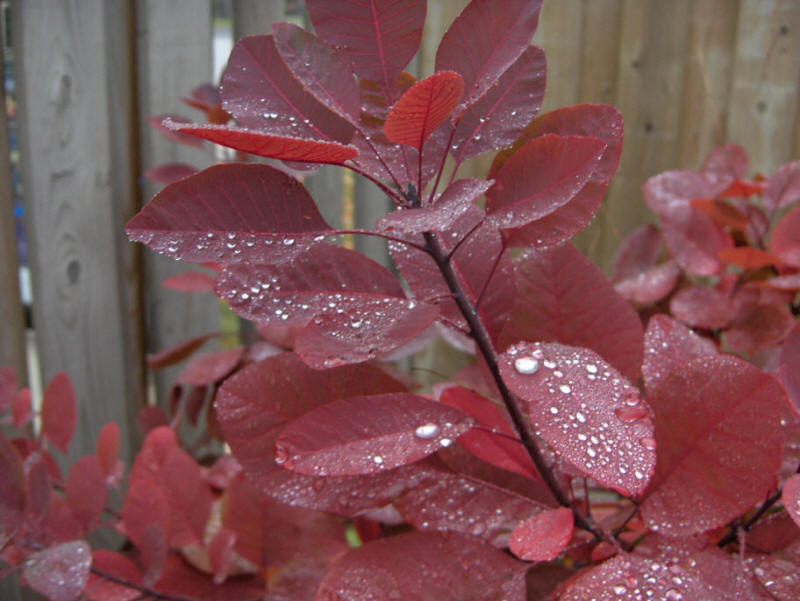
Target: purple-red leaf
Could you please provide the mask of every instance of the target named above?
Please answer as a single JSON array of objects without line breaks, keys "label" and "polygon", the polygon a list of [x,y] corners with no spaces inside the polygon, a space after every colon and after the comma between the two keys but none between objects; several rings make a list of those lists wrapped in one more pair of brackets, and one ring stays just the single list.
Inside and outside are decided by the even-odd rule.
[{"label": "purple-red leaf", "polygon": [[548,216],[571,201],[589,181],[607,147],[606,143],[596,138],[576,136],[561,136],[546,134],[528,142],[513,154],[496,173],[496,183],[487,193],[487,212],[497,225],[504,228],[517,228]]},{"label": "purple-red leaf", "polygon": [[23,513],[25,509],[25,476],[20,455],[14,447],[5,437],[0,434],[0,533],[5,536],[13,532],[21,526]]},{"label": "purple-red leaf", "polygon": [[411,146],[420,151],[425,141],[445,121],[459,101],[463,92],[463,79],[456,73],[444,70],[418,82],[408,89],[393,106],[384,124],[385,135],[390,141]]},{"label": "purple-red leaf", "polygon": [[27,424],[31,417],[31,410],[32,406],[31,391],[29,388],[23,388],[16,393],[13,398],[11,404],[11,409],[12,421],[15,427],[20,428]]},{"label": "purple-red leaf", "polygon": [[157,483],[147,478],[132,478],[129,489],[126,494],[121,513],[125,534],[135,545],[141,549],[148,546],[148,542],[151,537],[147,532],[147,528],[154,525],[159,526],[165,535],[169,530],[170,518],[169,500]]},{"label": "purple-red leaf", "polygon": [[650,408],[640,397],[638,390],[627,382],[619,372],[591,350],[570,347],[559,344],[519,343],[502,355],[499,362],[500,372],[506,384],[523,402],[534,428],[553,449],[580,472],[626,496],[636,495],[644,490],[655,468],[656,457]]},{"label": "purple-red leaf", "polygon": [[719,257],[721,252],[734,246],[732,237],[704,213],[689,207],[676,206],[665,210],[660,214],[662,237],[671,255],[686,272],[695,275],[713,275],[719,273],[724,266]]},{"label": "purple-red leaf", "polygon": [[781,409],[785,399],[783,391],[775,379],[742,360],[728,356],[701,356],[679,366],[653,391],[648,399],[655,413],[655,435],[658,451],[656,471],[641,508],[644,519],[650,527],[671,536],[684,536],[706,531],[725,524],[765,497],[775,485],[781,456]]},{"label": "purple-red leaf", "polygon": [[87,582],[92,561],[92,552],[87,542],[81,540],[63,543],[32,554],[26,559],[23,574],[30,587],[45,596],[51,601],[73,601],[79,598]]},{"label": "purple-red leaf", "polygon": [[783,486],[781,499],[784,506],[791,517],[798,526],[800,526],[800,474],[795,474],[785,481]]},{"label": "purple-red leaf", "polygon": [[630,305],[618,295],[600,270],[569,243],[561,246],[538,250],[529,250],[515,259],[515,272],[517,284],[517,294],[514,309],[501,338],[501,348],[520,340],[552,341],[570,345],[591,348],[633,381],[637,380],[642,360],[643,330],[639,317]]},{"label": "purple-red leaf", "polygon": [[574,525],[572,509],[561,507],[556,509],[543,511],[519,524],[511,533],[509,546],[512,553],[521,559],[531,561],[549,561],[555,559],[564,549],[572,537]]},{"label": "purple-red leaf", "polygon": [[102,471],[107,477],[114,472],[119,458],[120,440],[120,430],[118,425],[114,422],[110,422],[101,427],[96,444],[96,456]]},{"label": "purple-red leaf", "polygon": [[131,239],[145,243],[153,250],[181,259],[195,262],[216,261],[237,262],[245,260],[274,263],[292,259],[307,246],[312,237],[332,233],[305,188],[295,179],[267,165],[225,164],[210,167],[192,176],[169,185],[153,198],[126,226],[126,232]]},{"label": "purple-red leaf", "polygon": [[645,348],[644,361],[642,367],[642,375],[646,389],[651,393],[675,370],[685,363],[697,357],[717,354],[717,350],[713,342],[698,335],[678,322],[665,315],[654,315],[648,322],[644,340]]},{"label": "purple-red leaf", "polygon": [[74,516],[87,530],[91,530],[102,515],[107,497],[106,477],[97,458],[93,455],[88,455],[81,459],[71,467],[64,486],[66,494],[66,499]]},{"label": "purple-red leaf", "polygon": [[235,117],[239,126],[272,134],[276,136],[317,140],[330,140],[346,144],[353,136],[353,126],[327,108],[308,92],[287,67],[278,51],[272,35],[258,35],[244,38],[235,44],[222,78],[221,89],[223,108]]},{"label": "purple-red leaf", "polygon": [[698,173],[690,171],[673,170],[665,172],[650,178],[645,183],[642,189],[646,203],[653,212],[662,217],[669,213],[672,208],[690,208],[692,200],[702,198],[715,198],[725,190],[729,180],[719,181],[709,174]]},{"label": "purple-red leaf", "polygon": [[674,261],[668,261],[659,265],[659,260],[663,251],[663,246],[659,230],[652,225],[647,224],[639,227],[625,238],[615,254],[612,266],[612,278],[615,283],[615,290],[629,300],[639,303],[651,303],[659,301],[668,295],[677,283],[680,275],[680,270]]},{"label": "purple-red leaf", "polygon": [[336,245],[319,243],[287,265],[240,264],[227,267],[219,276],[216,288],[217,295],[228,302],[235,313],[263,324],[285,325],[308,322],[313,316],[322,313],[357,310],[361,304],[388,297],[404,299],[405,295],[396,277],[386,268],[358,252]]},{"label": "purple-red leaf", "polygon": [[167,493],[170,509],[170,527],[168,539],[171,545],[180,546],[196,543],[202,543],[211,509],[212,495],[203,479],[199,465],[186,452],[174,447],[168,451],[161,467],[162,488]]},{"label": "purple-red leaf", "polygon": [[245,577],[228,580],[221,584],[214,584],[211,576],[198,570],[190,565],[178,555],[168,555],[164,564],[163,572],[157,582],[153,584],[151,588],[168,598],[178,598],[191,599],[195,601],[253,601],[262,599],[264,595],[264,581],[259,578],[249,578]]},{"label": "purple-red leaf", "polygon": [[166,278],[162,283],[163,287],[184,292],[199,292],[214,291],[215,278],[206,273],[198,271],[186,271]]},{"label": "purple-red leaf", "polygon": [[800,201],[800,160],[796,160],[784,165],[767,179],[767,187],[762,196],[763,202],[770,211],[774,211],[778,209]]},{"label": "purple-red leaf", "polygon": [[451,152],[457,163],[489,151],[506,147],[514,142],[539,111],[544,97],[546,74],[546,64],[543,49],[531,45],[502,75],[496,85],[459,117],[451,148]]},{"label": "purple-red leaf", "polygon": [[351,551],[333,564],[318,588],[314,601],[333,599],[344,601],[368,601],[376,599],[468,599],[472,601],[487,601],[499,599],[510,601],[525,601],[524,565],[485,544],[461,535],[416,532],[378,540]]},{"label": "purple-red leaf", "polygon": [[392,93],[394,82],[419,48],[426,11],[426,3],[421,0],[368,0],[364,2],[342,2],[338,0],[307,0],[306,7],[317,34],[330,46],[337,49],[352,65],[355,73],[361,77],[380,84],[390,104],[395,98]]},{"label": "purple-red leaf", "polygon": [[146,361],[149,368],[155,370],[164,368],[178,363],[190,356],[195,352],[207,341],[217,335],[214,333],[210,333],[205,335],[190,339],[168,348],[148,356]]},{"label": "purple-red leaf", "polygon": [[198,168],[182,163],[170,163],[166,164],[157,165],[148,169],[144,173],[144,177],[160,184],[166,185],[185,178],[198,172]]},{"label": "purple-red leaf", "polygon": [[66,454],[74,432],[77,418],[75,394],[69,376],[63,372],[59,372],[50,380],[43,393],[41,413],[42,425],[42,433],[52,445]]},{"label": "purple-red leaf", "polygon": [[437,50],[435,64],[435,71],[451,70],[461,74],[464,79],[466,93],[462,105],[467,107],[484,95],[529,46],[530,41],[537,27],[542,0],[473,0],[459,15],[445,33]]},{"label": "purple-red leaf", "polygon": [[787,394],[790,405],[794,412],[800,415],[800,323],[798,323],[787,336],[782,347],[779,362],[780,364],[776,374]]},{"label": "purple-red leaf", "polygon": [[779,345],[795,324],[795,319],[789,308],[784,304],[770,303],[756,305],[740,312],[732,321],[729,328],[725,332],[725,343],[732,353],[740,353],[751,356],[761,350]]},{"label": "purple-red leaf", "polygon": [[782,217],[775,227],[771,235],[769,247],[771,252],[788,265],[795,267],[800,267],[800,205]]},{"label": "purple-red leaf", "polygon": [[[115,552],[101,549],[93,551],[92,566],[103,573],[120,580],[135,585],[141,586],[141,576],[135,564],[130,560]],[[88,582],[83,594],[91,601],[133,601],[141,596],[141,592],[137,589],[125,586],[90,572]]]},{"label": "purple-red leaf", "polygon": [[629,277],[616,282],[613,287],[621,296],[634,303],[647,304],[655,303],[667,297],[675,287],[680,278],[681,270],[676,261],[670,260],[663,263],[646,268],[636,276]]},{"label": "purple-red leaf", "polygon": [[169,114],[161,114],[163,115],[150,116],[148,119],[151,125],[160,133],[169,140],[198,148],[202,148],[203,142],[195,137],[183,134],[165,126],[163,121],[168,120],[174,123],[183,123],[190,124],[192,121],[179,115]]},{"label": "purple-red leaf", "polygon": [[177,383],[194,386],[204,386],[218,382],[227,376],[239,363],[244,352],[244,346],[239,346],[231,349],[199,355],[195,357],[185,366],[176,379]]},{"label": "purple-red leaf", "polygon": [[459,409],[415,395],[404,393],[392,393],[380,395],[343,399],[318,407],[286,427],[277,440],[275,450],[276,460],[285,468],[302,474],[344,476],[373,473],[415,462],[449,445],[472,426],[472,420]]},{"label": "purple-red leaf", "polygon": [[210,569],[213,574],[213,579],[215,584],[220,584],[225,581],[231,570],[234,553],[234,546],[236,542],[236,534],[232,531],[222,526],[213,536],[208,546]]},{"label": "purple-red leaf", "polygon": [[742,147],[734,144],[723,145],[710,151],[703,164],[700,171],[717,179],[730,181],[733,180],[746,178],[749,165],[749,160],[746,153]]},{"label": "purple-red leaf", "polygon": [[274,135],[261,130],[210,124],[177,124],[166,119],[164,125],[169,129],[254,155],[288,161],[311,163],[341,164],[356,157],[358,153],[354,147],[328,141],[320,141],[295,137]]}]

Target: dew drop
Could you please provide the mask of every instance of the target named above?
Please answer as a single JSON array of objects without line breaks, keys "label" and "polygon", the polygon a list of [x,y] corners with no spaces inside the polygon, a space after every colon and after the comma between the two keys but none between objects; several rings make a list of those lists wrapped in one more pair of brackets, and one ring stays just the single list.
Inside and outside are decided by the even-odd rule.
[{"label": "dew drop", "polygon": [[585,369],[588,373],[593,374],[597,374],[598,370],[597,366],[593,364],[586,364]]},{"label": "dew drop", "polygon": [[559,386],[559,390],[563,393],[568,395],[571,391],[571,387],[566,384],[562,384],[560,385]]},{"label": "dew drop", "polygon": [[617,585],[613,587],[613,591],[616,596],[622,596],[627,592],[627,588],[625,586],[621,585]]},{"label": "dew drop", "polygon": [[683,597],[682,593],[678,589],[672,588],[667,590],[665,594],[665,599],[668,601],[682,601]]},{"label": "dew drop", "polygon": [[614,411],[617,417],[624,422],[631,423],[646,417],[648,414],[647,410],[643,407],[639,406],[625,406],[616,408]]},{"label": "dew drop", "polygon": [[452,439],[446,438],[442,438],[440,441],[440,445],[445,448],[451,446],[453,442]]},{"label": "dew drop", "polygon": [[539,368],[539,361],[532,357],[519,357],[514,362],[514,367],[517,372],[521,374],[528,375],[535,373]]},{"label": "dew drop", "polygon": [[635,470],[634,473],[635,478],[639,480],[641,480],[644,478],[644,474],[639,470]]},{"label": "dew drop", "polygon": [[373,457],[373,462],[378,465],[379,465],[383,464],[384,460],[382,456],[378,455],[377,455]]},{"label": "dew drop", "polygon": [[553,406],[551,406],[549,410],[551,414],[555,415],[558,414],[559,411],[557,407]]},{"label": "dew drop", "polygon": [[645,437],[640,439],[641,446],[649,450],[656,450],[656,442],[654,438],[650,437]]},{"label": "dew drop", "polygon": [[281,447],[275,448],[275,453],[274,460],[276,464],[281,465],[285,463],[288,459],[288,453]]},{"label": "dew drop", "polygon": [[440,432],[440,428],[437,424],[430,422],[424,424],[417,427],[415,431],[415,436],[422,439],[430,439],[436,437]]},{"label": "dew drop", "polygon": [[579,423],[584,423],[586,422],[586,418],[584,414],[580,412],[577,412],[575,416]]}]

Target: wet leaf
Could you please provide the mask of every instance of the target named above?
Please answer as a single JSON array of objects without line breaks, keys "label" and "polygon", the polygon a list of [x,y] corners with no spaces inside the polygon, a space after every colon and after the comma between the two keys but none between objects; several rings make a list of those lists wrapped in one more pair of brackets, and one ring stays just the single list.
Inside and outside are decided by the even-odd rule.
[{"label": "wet leaf", "polygon": [[244,352],[244,346],[239,346],[234,348],[195,356],[182,370],[176,379],[176,383],[193,386],[205,386],[218,382],[230,374],[239,363]]},{"label": "wet leaf", "polygon": [[197,271],[186,271],[166,278],[162,283],[163,287],[184,292],[205,292],[214,290],[215,278],[206,273]]},{"label": "wet leaf", "polygon": [[512,531],[510,541],[510,549],[512,553],[521,559],[529,561],[549,561],[556,558],[564,549],[571,539],[574,526],[572,509],[562,507],[556,509],[544,511],[521,523]]},{"label": "wet leaf", "polygon": [[92,563],[92,554],[89,545],[84,541],[72,541],[47,548],[32,554],[26,559],[23,574],[29,585],[36,591],[47,597],[52,601],[74,601],[80,596],[87,582],[90,568]]},{"label": "wet leaf", "polygon": [[106,477],[97,458],[93,455],[86,455],[71,467],[65,483],[66,500],[77,520],[89,531],[101,519],[107,496]]},{"label": "wet leaf", "polygon": [[70,378],[65,372],[59,372],[50,380],[43,393],[41,413],[42,425],[42,433],[50,443],[62,452],[66,454],[74,432],[77,419],[77,413],[75,395]]}]

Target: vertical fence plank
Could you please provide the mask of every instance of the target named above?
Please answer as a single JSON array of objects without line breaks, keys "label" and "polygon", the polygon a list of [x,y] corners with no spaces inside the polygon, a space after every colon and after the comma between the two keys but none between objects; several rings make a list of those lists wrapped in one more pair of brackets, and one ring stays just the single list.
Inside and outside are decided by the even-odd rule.
[{"label": "vertical fence plank", "polygon": [[[138,97],[139,101],[142,170],[164,163],[183,162],[202,169],[212,163],[210,146],[202,150],[167,140],[151,127],[147,117],[160,114],[179,114],[202,121],[201,114],[183,103],[179,98],[189,96],[192,89],[212,79],[212,29],[211,0],[137,0]],[[146,318],[146,350],[151,353],[219,328],[219,309],[213,294],[180,292],[163,288],[162,283],[169,276],[189,270],[189,266],[149,251],[144,251]],[[159,371],[155,377],[157,399],[164,399],[180,367]],[[149,199],[159,188],[151,182],[143,181],[143,201]]]},{"label": "vertical fence plank", "polygon": [[270,33],[270,23],[284,21],[287,0],[272,0],[268,2],[261,0],[234,0],[233,4],[234,18],[233,28],[234,34],[234,40],[238,40],[245,36]]},{"label": "vertical fence plank", "polygon": [[615,94],[618,75],[618,61],[622,8],[622,0],[583,0],[582,35],[582,60],[580,78],[579,102],[587,102],[613,104],[616,100]]},{"label": "vertical fence plank", "polygon": [[12,5],[18,80],[23,177],[25,184],[26,228],[34,293],[34,321],[43,377],[47,379],[62,369],[71,375],[79,401],[78,422],[71,451],[73,457],[93,451],[95,437],[102,424],[112,420],[121,423],[123,456],[130,459],[135,435],[135,415],[143,394],[137,267],[132,246],[124,239],[123,224],[132,215],[136,201],[132,145],[132,4],[122,0],[73,0],[54,3],[46,0],[26,0]]},{"label": "vertical fence plank", "polygon": [[[2,325],[0,331],[0,366],[12,366],[21,382],[27,382],[25,347],[25,332],[24,313],[20,295],[18,272],[18,258],[16,225],[13,216],[13,194],[9,154],[9,134],[4,111],[0,118],[0,282],[4,282],[0,289],[0,321]],[[5,92],[4,87],[0,89],[0,100],[5,108]],[[4,81],[4,65],[0,61],[0,81]]]},{"label": "vertical fence plank", "polygon": [[728,118],[728,138],[745,147],[751,158],[751,170],[768,173],[790,159],[794,142],[793,124],[798,110],[798,83],[800,72],[800,3],[789,0],[742,0],[738,20],[733,80]]},{"label": "vertical fence plank", "polygon": [[582,42],[581,34],[583,15],[583,3],[579,0],[561,0],[557,2],[544,2],[540,16],[539,26],[533,39],[534,43],[542,47],[546,52],[548,74],[545,98],[542,110],[543,112],[578,103],[581,74]]}]

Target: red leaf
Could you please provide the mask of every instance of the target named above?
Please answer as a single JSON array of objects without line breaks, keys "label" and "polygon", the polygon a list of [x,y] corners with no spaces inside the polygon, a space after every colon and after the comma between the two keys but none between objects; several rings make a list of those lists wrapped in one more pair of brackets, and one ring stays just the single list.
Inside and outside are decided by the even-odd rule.
[{"label": "red leaf", "polygon": [[662,237],[670,253],[684,271],[694,275],[713,275],[719,273],[723,266],[718,258],[722,251],[733,247],[733,241],[730,235],[703,213],[688,207],[677,206],[665,210],[660,213]]},{"label": "red leaf", "polygon": [[711,150],[705,160],[700,170],[702,172],[713,176],[714,178],[727,180],[742,179],[747,176],[749,164],[749,160],[746,153],[742,147],[734,144],[728,144]]},{"label": "red leaf", "polygon": [[46,515],[42,525],[44,531],[51,541],[69,541],[85,535],[85,528],[75,518],[65,499],[59,496],[50,494]]},{"label": "red leaf", "polygon": [[755,306],[745,310],[735,317],[725,335],[725,341],[729,349],[733,352],[751,356],[761,350],[778,345],[793,327],[795,323],[795,319],[788,307],[782,304],[771,303]]},{"label": "red leaf", "polygon": [[120,440],[120,430],[118,425],[114,422],[110,422],[101,427],[96,444],[96,456],[102,471],[106,476],[110,476],[115,470],[119,458]]},{"label": "red leaf", "polygon": [[157,183],[166,185],[190,176],[198,172],[198,168],[182,163],[170,163],[157,165],[148,169],[144,173],[144,177]]},{"label": "red leaf", "polygon": [[[101,572],[110,576],[135,585],[141,585],[141,576],[138,569],[134,563],[116,552],[100,549],[93,552],[92,566]],[[141,596],[141,591],[131,588],[104,578],[91,572],[84,593],[90,601],[133,601]]]},{"label": "red leaf", "polygon": [[646,304],[656,303],[669,295],[675,287],[680,278],[681,272],[678,265],[675,261],[671,260],[664,263],[647,268],[636,276],[630,277],[619,281],[614,284],[615,291],[625,298],[635,303]]},{"label": "red leaf", "polygon": [[343,3],[336,0],[307,0],[306,5],[309,16],[317,34],[330,46],[338,49],[351,64],[356,74],[363,78],[380,84],[390,102],[394,99],[391,94],[395,80],[417,51],[421,40],[426,8],[425,2],[418,0],[369,0],[364,3]]},{"label": "red leaf", "polygon": [[273,23],[271,26],[276,47],[284,62],[293,74],[316,99],[342,117],[355,124],[359,123],[360,103],[358,87],[353,77],[352,70],[333,49],[323,43],[314,35],[295,25],[288,23]]},{"label": "red leaf", "polygon": [[327,141],[319,141],[288,136],[278,136],[254,129],[208,124],[176,124],[166,120],[164,124],[169,129],[254,155],[288,161],[311,163],[320,163],[341,164],[356,157],[358,153],[353,147]]},{"label": "red leaf", "polygon": [[22,465],[22,460],[18,452],[6,438],[0,434],[0,530],[3,536],[9,535],[19,528],[22,522],[23,513],[25,509],[25,477]]},{"label": "red leaf", "polygon": [[277,440],[275,449],[276,461],[285,468],[302,474],[344,476],[373,473],[415,462],[449,445],[471,427],[472,420],[459,409],[418,396],[405,393],[386,394],[342,399],[314,409],[285,428]]},{"label": "red leaf", "polygon": [[781,218],[775,226],[771,236],[769,245],[770,251],[785,263],[793,267],[800,267],[800,234],[800,206],[793,209]]},{"label": "red leaf", "polygon": [[532,561],[549,561],[555,559],[565,548],[572,536],[574,526],[572,509],[561,507],[556,509],[544,511],[521,523],[512,531],[509,546],[512,553],[523,560]]},{"label": "red leaf", "polygon": [[717,350],[713,342],[698,335],[678,322],[665,315],[654,315],[648,322],[644,341],[645,347],[644,362],[642,368],[642,375],[646,389],[652,394],[663,381],[674,371],[688,361],[697,357],[717,354]]},{"label": "red leaf", "polygon": [[644,224],[627,235],[618,248],[614,256],[611,269],[612,279],[617,281],[638,276],[650,267],[657,265],[663,252],[663,247],[659,230],[651,224]]},{"label": "red leaf", "polygon": [[513,312],[501,337],[501,348],[521,340],[553,341],[592,349],[613,365],[631,380],[637,380],[642,360],[643,330],[639,317],[630,305],[618,295],[600,270],[569,243],[561,246],[536,251],[528,250],[515,259],[517,294]]},{"label": "red leaf", "polygon": [[92,560],[91,549],[85,541],[73,541],[53,546],[32,554],[26,560],[23,574],[30,587],[45,596],[51,601],[73,601],[80,596],[87,582]]},{"label": "red leaf", "polygon": [[767,179],[767,187],[763,195],[762,199],[765,205],[771,212],[794,203],[800,201],[800,160],[796,160],[784,165]]},{"label": "red leaf", "polygon": [[362,304],[369,305],[383,297],[405,299],[405,295],[395,275],[386,268],[360,253],[337,245],[319,243],[290,263],[281,265],[265,265],[243,264],[229,266],[221,273],[216,286],[217,295],[228,302],[235,313],[263,324],[285,324],[306,323],[317,314],[345,310],[350,312],[360,310]]},{"label": "red leaf", "polygon": [[234,551],[234,546],[236,542],[236,534],[225,527],[221,527],[214,535],[209,543],[208,548],[210,567],[213,577],[214,584],[220,584],[226,580],[231,570]]},{"label": "red leaf", "polygon": [[393,106],[384,124],[385,135],[390,141],[415,147],[419,152],[428,138],[450,115],[461,98],[463,91],[463,79],[456,73],[449,71],[442,71],[421,80],[408,89]]},{"label": "red leaf", "polygon": [[607,146],[601,139],[576,136],[561,136],[546,134],[528,142],[513,154],[496,173],[496,183],[487,193],[487,212],[497,225],[504,228],[517,228],[548,216],[571,201],[585,186],[598,166]]},{"label": "red leaf", "polygon": [[213,111],[220,104],[221,100],[220,92],[218,87],[210,83],[206,83],[192,89],[190,98],[182,97],[181,100],[190,106],[199,110],[206,112]]},{"label": "red leaf", "polygon": [[163,287],[184,292],[205,292],[214,290],[215,278],[206,273],[197,271],[186,271],[166,278],[162,283]]},{"label": "red leaf", "polygon": [[181,362],[196,351],[211,338],[217,335],[216,333],[210,333],[202,336],[190,339],[151,355],[147,356],[147,364],[149,368],[155,370],[164,368]]},{"label": "red leaf", "polygon": [[261,477],[277,466],[267,464],[265,457],[272,454],[274,439],[268,436],[287,422],[301,416],[312,409],[335,400],[358,396],[407,391],[402,384],[375,366],[367,364],[346,366],[320,371],[309,368],[293,353],[283,353],[246,367],[225,381],[218,391],[216,397],[217,415],[226,439],[236,457],[251,478],[261,485]]},{"label": "red leaf", "polygon": [[146,547],[150,536],[146,531],[149,526],[156,525],[165,533],[169,531],[169,500],[157,483],[147,478],[132,478],[130,485],[125,497],[121,513],[125,534],[141,550]]},{"label": "red leaf", "polygon": [[700,211],[709,217],[718,225],[722,227],[726,227],[731,230],[747,231],[750,224],[750,217],[741,210],[727,202],[721,200],[709,198],[697,198],[691,200],[690,206]]},{"label": "red leaf", "polygon": [[160,481],[169,501],[170,519],[170,529],[166,531],[170,545],[179,547],[191,544],[199,544],[203,542],[207,524],[211,510],[212,498],[211,493],[202,476],[200,466],[185,452],[177,448],[172,448],[167,453],[161,466]]},{"label": "red leaf", "polygon": [[309,365],[317,369],[325,369],[351,363],[357,363],[373,359],[394,351],[424,332],[438,317],[439,309],[433,305],[389,297],[383,297],[365,301],[353,307],[346,307],[343,313],[326,313],[316,316],[307,327],[300,332],[295,341],[295,352]]},{"label": "red leaf", "polygon": [[733,303],[727,293],[723,291],[703,286],[692,286],[681,290],[674,295],[670,301],[670,311],[676,318],[693,327],[713,329],[726,327],[733,317],[734,311]]},{"label": "red leaf", "polygon": [[74,464],[70,470],[65,483],[66,499],[74,516],[89,532],[102,516],[107,496],[106,478],[96,457],[92,455],[87,455]]},{"label": "red leaf", "polygon": [[[779,601],[795,601],[800,595],[800,550],[796,543],[783,550],[780,554],[773,554],[756,559],[754,573],[769,595],[768,599]],[[748,535],[748,546],[750,537]]]},{"label": "red leaf", "polygon": [[20,428],[27,424],[31,417],[31,390],[28,388],[23,388],[14,396],[11,404],[12,412],[12,421],[15,427]]},{"label": "red leaf", "polygon": [[381,598],[396,599],[469,599],[473,601],[487,601],[500,598],[510,601],[525,601],[524,566],[498,550],[465,536],[416,532],[392,537],[372,542],[351,551],[332,565],[318,589],[314,600],[335,599],[358,601]]},{"label": "red leaf", "polygon": [[702,356],[685,363],[671,373],[648,398],[655,413],[655,435],[658,451],[656,471],[641,508],[643,517],[650,527],[671,536],[679,537],[706,531],[725,524],[764,498],[775,485],[781,454],[780,414],[785,395],[775,379],[745,362],[730,356]]},{"label": "red leaf", "polygon": [[536,46],[529,46],[519,57],[500,77],[496,85],[459,117],[451,148],[451,152],[457,163],[490,151],[506,147],[514,142],[539,111],[544,97],[546,73],[546,67],[544,51]]},{"label": "red leaf", "polygon": [[718,180],[708,174],[676,170],[665,172],[650,178],[645,183],[642,189],[647,204],[652,211],[662,217],[668,214],[672,209],[679,208],[689,209],[691,200],[701,198],[716,198],[727,186],[728,180]]},{"label": "red leaf", "polygon": [[790,406],[796,414],[800,414],[800,324],[797,324],[787,336],[782,348],[779,361],[780,365],[776,374],[787,394]]},{"label": "red leaf", "polygon": [[41,413],[42,425],[42,433],[52,445],[66,454],[74,432],[77,419],[75,394],[69,376],[63,372],[59,372],[50,380],[43,393]]},{"label": "red leaf", "polygon": [[48,473],[48,468],[44,460],[40,460],[28,468],[27,479],[26,477],[27,493],[25,512],[26,519],[37,523],[44,518],[48,511],[50,503],[52,485]]},{"label": "red leaf", "polygon": [[797,525],[800,526],[800,474],[795,474],[785,481],[783,486],[781,500],[788,513]]},{"label": "red leaf", "polygon": [[181,259],[195,262],[214,261],[238,262],[248,260],[273,263],[293,259],[314,236],[328,234],[332,231],[322,218],[309,194],[297,180],[267,165],[223,164],[210,167],[192,176],[169,185],[158,194],[126,225],[126,232],[131,239],[145,243],[153,250]]},{"label": "red leaf", "polygon": [[172,141],[199,148],[203,148],[203,141],[194,137],[183,134],[165,126],[164,121],[168,119],[174,123],[185,123],[190,124],[192,121],[179,115],[169,114],[162,114],[148,117],[151,126],[155,129],[167,139]]},{"label": "red leaf", "polygon": [[187,564],[179,555],[169,555],[166,559],[164,570],[159,579],[152,587],[157,592],[174,598],[179,597],[196,601],[251,601],[263,598],[265,586],[263,580],[256,578],[240,578],[230,579],[220,585],[214,584],[210,575],[201,572]]},{"label": "red leaf", "polygon": [[199,355],[195,357],[185,366],[176,379],[176,383],[194,386],[205,386],[218,382],[231,373],[241,360],[244,350],[243,345],[231,349]]},{"label": "red leaf", "polygon": [[486,93],[527,48],[538,24],[542,0],[472,0],[453,22],[444,35],[437,50],[434,71],[455,71],[463,76],[466,95],[461,105],[468,107]]},{"label": "red leaf", "polygon": [[441,402],[460,409],[475,420],[479,425],[493,431],[489,432],[478,429],[473,429],[463,434],[459,439],[459,444],[478,458],[495,466],[541,482],[540,474],[520,443],[507,437],[519,437],[509,424],[509,418],[491,401],[465,388],[458,386],[451,386],[443,391],[440,398]]},{"label": "red leaf", "polygon": [[720,250],[717,257],[724,262],[738,266],[746,270],[757,269],[771,265],[780,265],[779,259],[773,255],[765,251],[751,247],[734,247]]},{"label": "red leaf", "polygon": [[406,233],[422,233],[428,231],[443,231],[449,229],[474,206],[475,201],[487,191],[493,182],[479,179],[461,179],[453,182],[434,201],[429,207],[416,209],[399,209],[379,219],[376,225],[378,229],[389,231],[397,230]]},{"label": "red leaf", "polygon": [[640,397],[638,390],[625,381],[623,376],[592,351],[552,343],[542,344],[518,343],[502,355],[499,362],[500,372],[506,384],[523,402],[534,428],[553,449],[580,472],[626,496],[636,495],[644,490],[654,470],[656,460],[650,409]]},{"label": "red leaf", "polygon": [[327,108],[308,92],[287,67],[277,49],[272,35],[258,35],[244,38],[235,44],[222,77],[221,88],[224,109],[235,117],[239,126],[283,137],[317,140],[330,140],[346,144],[353,136],[353,126]]},{"label": "red leaf", "polygon": [[149,433],[157,428],[168,425],[169,419],[162,408],[155,406],[146,406],[141,409],[138,415],[138,419],[143,435],[148,435]]}]

